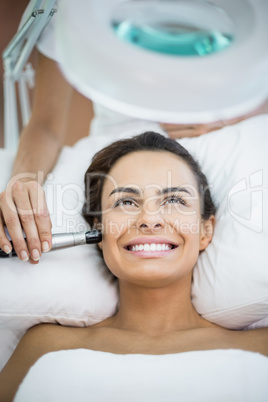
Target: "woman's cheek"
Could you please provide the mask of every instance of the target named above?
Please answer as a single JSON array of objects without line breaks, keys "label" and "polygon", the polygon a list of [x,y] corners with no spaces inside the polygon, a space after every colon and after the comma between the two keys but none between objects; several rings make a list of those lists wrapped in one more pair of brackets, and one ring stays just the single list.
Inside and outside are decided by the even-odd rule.
[{"label": "woman's cheek", "polygon": [[165,216],[165,221],[169,223],[174,229],[175,230],[182,235],[197,235],[200,233],[201,223],[201,217],[196,211],[192,210],[193,211],[187,211],[184,213],[179,213],[175,211],[174,213],[169,214]]},{"label": "woman's cheek", "polygon": [[201,223],[199,219],[188,219],[190,220],[186,220],[180,224],[180,233],[185,236],[199,236],[200,233]]},{"label": "woman's cheek", "polygon": [[103,232],[104,238],[111,239],[117,239],[124,233],[128,230],[129,220],[125,215],[125,214],[114,213],[114,214],[110,213],[105,216],[103,220]]}]

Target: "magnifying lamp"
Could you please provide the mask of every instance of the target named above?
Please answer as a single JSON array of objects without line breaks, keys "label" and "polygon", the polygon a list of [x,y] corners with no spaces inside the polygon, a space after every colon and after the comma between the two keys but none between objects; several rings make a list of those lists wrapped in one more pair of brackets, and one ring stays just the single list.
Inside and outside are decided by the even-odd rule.
[{"label": "magnifying lamp", "polygon": [[58,51],[62,61],[62,69],[67,78],[80,92],[94,101],[120,113],[148,120],[175,123],[199,123],[229,119],[247,113],[260,105],[268,97],[268,50],[267,46],[268,30],[268,0],[85,0],[64,0],[59,3],[58,21],[56,34]]}]

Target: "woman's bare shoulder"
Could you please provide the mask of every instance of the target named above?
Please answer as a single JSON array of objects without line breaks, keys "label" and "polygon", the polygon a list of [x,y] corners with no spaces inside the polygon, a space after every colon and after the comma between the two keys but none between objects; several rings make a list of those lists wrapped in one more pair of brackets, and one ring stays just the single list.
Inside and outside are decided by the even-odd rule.
[{"label": "woman's bare shoulder", "polygon": [[268,356],[268,328],[263,328],[247,330],[230,330],[221,328],[212,330],[213,337],[216,339],[220,346],[229,349],[233,348],[238,349],[259,353]]},{"label": "woman's bare shoulder", "polygon": [[240,332],[241,336],[241,341],[247,351],[248,350],[260,353],[268,357],[268,328],[257,328],[259,329],[254,329],[242,331]]},{"label": "woman's bare shoulder", "polygon": [[10,359],[0,374],[0,401],[12,401],[19,386],[29,370],[41,356],[50,352],[70,348],[73,343],[72,338],[72,333],[71,328],[53,324],[39,324],[29,329],[22,338]]},{"label": "woman's bare shoulder", "polygon": [[74,339],[76,331],[83,329],[81,328],[63,326],[58,324],[52,324],[46,323],[48,324],[39,324],[31,328],[26,332],[25,336],[25,342],[37,342],[38,348],[51,349],[56,349],[57,347],[61,348],[65,346],[68,346],[72,339]]}]

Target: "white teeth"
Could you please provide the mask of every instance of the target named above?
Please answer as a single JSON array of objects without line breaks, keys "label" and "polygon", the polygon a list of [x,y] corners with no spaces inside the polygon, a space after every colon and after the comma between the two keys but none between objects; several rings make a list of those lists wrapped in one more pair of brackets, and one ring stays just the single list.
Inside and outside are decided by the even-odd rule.
[{"label": "white teeth", "polygon": [[151,251],[156,251],[156,247],[157,249],[156,244],[152,243],[150,247]]},{"label": "white teeth", "polygon": [[158,244],[152,243],[150,244],[142,244],[130,246],[130,250],[133,251],[167,251],[173,248],[172,247],[170,244]]}]

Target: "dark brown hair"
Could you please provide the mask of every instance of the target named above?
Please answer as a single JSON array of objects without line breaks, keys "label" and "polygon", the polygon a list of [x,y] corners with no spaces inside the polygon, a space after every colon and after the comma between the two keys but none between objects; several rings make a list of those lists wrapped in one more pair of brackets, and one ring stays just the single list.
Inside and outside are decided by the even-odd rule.
[{"label": "dark brown hair", "polygon": [[160,134],[153,132],[146,132],[132,138],[121,140],[114,142],[95,154],[90,165],[85,174],[85,201],[82,213],[86,221],[93,227],[95,222],[101,222],[101,199],[103,186],[106,176],[117,161],[122,157],[128,154],[139,151],[168,151],[180,157],[190,168],[196,179],[201,201],[201,215],[204,220],[215,214],[216,208],[213,202],[206,177],[201,170],[199,165],[186,149],[173,139],[167,138]]}]

